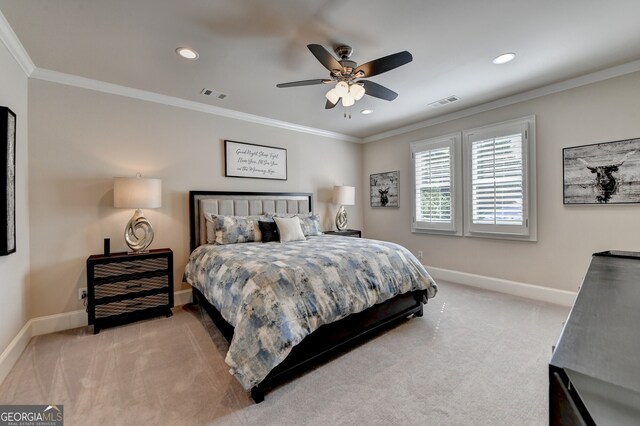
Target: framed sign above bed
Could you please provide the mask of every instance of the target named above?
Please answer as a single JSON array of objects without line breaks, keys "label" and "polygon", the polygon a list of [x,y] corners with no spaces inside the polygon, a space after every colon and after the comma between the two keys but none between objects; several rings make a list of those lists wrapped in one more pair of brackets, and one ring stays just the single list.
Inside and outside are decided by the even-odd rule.
[{"label": "framed sign above bed", "polygon": [[287,180],[287,150],[282,148],[273,147],[225,140],[225,176],[230,177],[255,178],[260,179]]}]

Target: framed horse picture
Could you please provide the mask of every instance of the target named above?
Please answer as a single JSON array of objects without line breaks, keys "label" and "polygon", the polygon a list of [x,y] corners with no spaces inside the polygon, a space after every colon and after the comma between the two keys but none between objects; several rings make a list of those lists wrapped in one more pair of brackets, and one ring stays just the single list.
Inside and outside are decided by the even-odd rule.
[{"label": "framed horse picture", "polygon": [[380,207],[399,208],[399,171],[391,171],[370,175],[370,203],[371,207]]}]

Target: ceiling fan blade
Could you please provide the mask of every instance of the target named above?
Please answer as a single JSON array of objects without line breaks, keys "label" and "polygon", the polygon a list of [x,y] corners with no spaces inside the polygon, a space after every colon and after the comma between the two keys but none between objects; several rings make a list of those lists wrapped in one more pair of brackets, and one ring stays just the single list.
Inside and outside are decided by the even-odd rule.
[{"label": "ceiling fan blade", "polygon": [[332,54],[327,51],[323,46],[316,44],[309,44],[307,46],[310,51],[329,71],[335,70],[339,70],[342,68],[341,66]]},{"label": "ceiling fan blade", "polygon": [[371,77],[391,70],[406,64],[412,61],[412,55],[407,51],[403,51],[371,61],[360,66],[355,71],[356,75],[360,71],[364,72],[363,77]]},{"label": "ceiling fan blade", "polygon": [[324,84],[332,82],[332,80],[328,79],[313,79],[311,80],[307,80],[283,83],[278,84],[275,86],[279,88],[294,87],[312,85],[320,84]]},{"label": "ceiling fan blade", "polygon": [[371,96],[385,100],[391,101],[397,98],[398,94],[395,92],[381,85],[371,81],[366,80],[362,80],[358,82],[361,82],[365,90],[365,94]]},{"label": "ceiling fan blade", "polygon": [[338,101],[335,103],[331,103],[331,101],[327,100],[325,105],[325,109],[331,109],[335,107],[338,103],[340,100],[339,98]]}]

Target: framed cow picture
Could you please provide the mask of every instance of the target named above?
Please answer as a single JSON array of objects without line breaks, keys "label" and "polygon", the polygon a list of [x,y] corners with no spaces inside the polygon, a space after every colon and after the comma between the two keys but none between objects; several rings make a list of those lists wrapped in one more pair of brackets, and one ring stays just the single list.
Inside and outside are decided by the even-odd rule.
[{"label": "framed cow picture", "polygon": [[571,147],[563,149],[563,201],[565,205],[582,204],[617,204],[640,203],[640,138]]}]

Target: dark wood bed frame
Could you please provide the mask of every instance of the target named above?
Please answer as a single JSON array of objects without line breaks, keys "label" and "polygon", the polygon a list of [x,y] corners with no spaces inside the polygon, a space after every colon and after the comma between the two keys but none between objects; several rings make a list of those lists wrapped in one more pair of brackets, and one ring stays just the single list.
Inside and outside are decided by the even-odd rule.
[{"label": "dark wood bed frame", "polygon": [[[295,346],[285,360],[271,371],[262,382],[251,389],[251,395],[256,404],[264,401],[264,391],[286,378],[321,360],[331,356],[393,322],[412,315],[420,318],[423,314],[423,303],[427,302],[426,291],[415,291],[399,295],[382,303],[373,306],[359,313],[354,314],[333,323],[324,325],[305,338],[301,343]],[[191,252],[195,249],[197,232],[195,220],[197,214],[196,197],[200,195],[240,195],[273,196],[302,195],[298,193],[223,192],[217,191],[190,191],[189,195],[191,246]],[[193,302],[201,304],[210,316],[228,342],[233,338],[234,327],[228,323],[214,306],[197,289],[193,288]],[[311,211],[311,194],[306,194],[309,198],[309,206]]]}]

